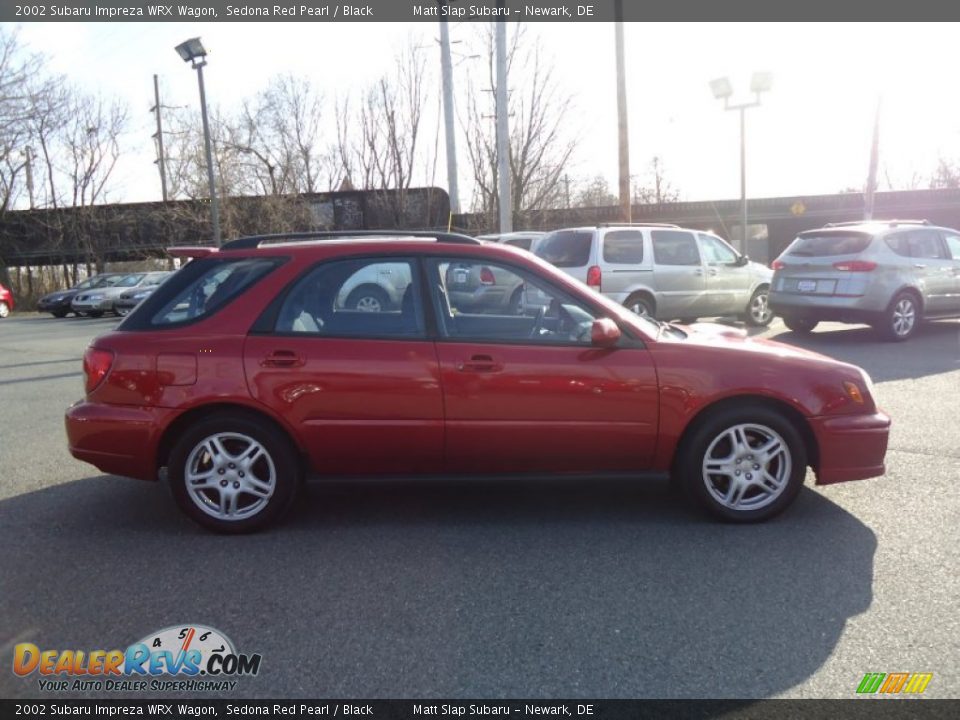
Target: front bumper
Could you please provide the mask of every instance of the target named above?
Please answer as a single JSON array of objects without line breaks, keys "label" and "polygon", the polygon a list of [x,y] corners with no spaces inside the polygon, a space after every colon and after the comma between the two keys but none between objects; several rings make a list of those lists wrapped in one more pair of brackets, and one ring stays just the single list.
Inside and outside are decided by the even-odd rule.
[{"label": "front bumper", "polygon": [[157,480],[156,453],[161,434],[173,411],[161,408],[108,405],[80,401],[68,409],[65,416],[66,431],[70,453],[76,458],[89,463],[106,473],[147,480]]},{"label": "front bumper", "polygon": [[879,411],[871,415],[849,415],[812,418],[810,423],[818,444],[819,456],[815,471],[819,485],[876,477],[885,474],[884,460],[887,449],[891,420],[886,414]]},{"label": "front bumper", "polygon": [[114,298],[106,298],[99,300],[92,300],[80,301],[74,300],[71,304],[71,309],[76,312],[109,311],[113,309]]}]

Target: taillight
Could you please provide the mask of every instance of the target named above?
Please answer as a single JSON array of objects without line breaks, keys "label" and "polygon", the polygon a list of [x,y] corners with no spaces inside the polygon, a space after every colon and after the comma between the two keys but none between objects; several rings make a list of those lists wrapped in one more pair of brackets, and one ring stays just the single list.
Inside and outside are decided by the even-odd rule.
[{"label": "taillight", "polygon": [[775,259],[770,266],[774,270],[779,270],[785,268],[785,263],[779,259]]},{"label": "taillight", "polygon": [[877,263],[869,261],[855,260],[853,261],[841,261],[833,264],[834,268],[841,271],[858,272],[868,272],[872,271],[877,267]]},{"label": "taillight", "polygon": [[480,283],[484,285],[495,285],[495,277],[493,271],[489,267],[483,266],[480,271]]},{"label": "taillight", "polygon": [[83,360],[83,367],[85,375],[85,389],[88,394],[91,392],[100,384],[111,368],[114,356],[111,351],[91,347],[86,350]]},{"label": "taillight", "polygon": [[586,285],[599,291],[601,286],[602,274],[600,267],[596,266],[592,266],[587,270]]}]

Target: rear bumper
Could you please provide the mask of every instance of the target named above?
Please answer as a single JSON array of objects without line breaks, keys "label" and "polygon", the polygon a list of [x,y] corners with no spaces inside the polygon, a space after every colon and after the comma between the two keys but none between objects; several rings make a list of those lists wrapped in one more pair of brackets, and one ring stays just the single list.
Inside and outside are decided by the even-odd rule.
[{"label": "rear bumper", "polygon": [[79,401],[66,411],[65,423],[70,453],[76,458],[89,463],[106,473],[147,480],[157,480],[156,448],[171,411],[160,408],[106,405]]},{"label": "rear bumper", "polygon": [[880,411],[871,415],[838,416],[814,418],[809,420],[819,447],[819,462],[815,469],[819,485],[876,477],[885,474],[884,460],[887,448],[891,419]]}]

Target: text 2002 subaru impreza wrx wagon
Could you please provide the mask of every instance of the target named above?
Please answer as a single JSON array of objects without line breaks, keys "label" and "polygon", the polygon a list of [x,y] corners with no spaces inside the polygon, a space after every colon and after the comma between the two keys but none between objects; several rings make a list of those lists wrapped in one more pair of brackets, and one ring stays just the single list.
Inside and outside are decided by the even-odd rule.
[{"label": "text 2002 subaru impreza wrx wagon", "polygon": [[[96,338],[85,354],[86,398],[67,410],[66,425],[71,453],[106,472],[153,480],[164,467],[178,505],[196,522],[220,532],[250,531],[275,520],[293,503],[304,476],[584,474],[672,475],[698,504],[729,521],[758,521],[782,511],[798,494],[809,465],[821,484],[881,476],[891,420],[876,408],[869,376],[856,366],[717,326],[675,327],[636,315],[526,252],[443,233],[388,237],[314,233],[239,239],[219,249],[183,249],[178,254],[196,257],[132,312],[117,330]],[[523,286],[522,303],[458,307],[458,295],[449,291],[461,278],[475,276]],[[350,302],[360,278],[368,285],[406,285],[373,311]]]}]

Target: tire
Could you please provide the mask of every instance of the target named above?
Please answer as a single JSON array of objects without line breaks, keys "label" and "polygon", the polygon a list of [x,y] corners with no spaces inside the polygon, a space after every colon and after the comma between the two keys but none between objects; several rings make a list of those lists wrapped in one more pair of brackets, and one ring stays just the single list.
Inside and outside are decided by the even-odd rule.
[{"label": "tire", "polygon": [[130,309],[126,308],[115,308],[114,313],[119,317],[125,317],[130,313]]},{"label": "tire", "polygon": [[5,318],[9,316],[10,312],[10,308],[8,304],[4,301],[0,301],[0,318]]},{"label": "tire", "polygon": [[794,315],[784,315],[782,319],[786,327],[793,332],[800,334],[810,334],[818,324],[818,320],[804,316]]},{"label": "tire", "polygon": [[[298,454],[288,437],[274,426],[244,415],[217,413],[197,422],[184,432],[171,450],[168,465],[168,479],[176,503],[185,514],[201,526],[220,533],[235,534],[257,531],[278,520],[290,508],[301,480],[301,469],[297,460]],[[251,452],[256,444],[261,451],[250,465],[244,456]],[[197,483],[187,482],[190,475],[197,477]]]},{"label": "tire", "polygon": [[69,311],[63,310],[58,310],[56,311],[52,311],[52,316],[55,318],[62,319],[66,317]]},{"label": "tire", "polygon": [[371,312],[383,312],[389,307],[389,299],[386,293],[380,288],[374,285],[362,285],[351,292],[347,299],[346,304],[349,309]]},{"label": "tire", "polygon": [[682,318],[679,320],[680,324],[687,325],[691,325],[697,322],[697,318]]},{"label": "tire", "polygon": [[655,311],[654,301],[649,296],[642,294],[636,294],[629,297],[624,304],[626,308],[639,315],[653,318]]},{"label": "tire", "polygon": [[747,306],[744,318],[747,325],[754,327],[765,327],[770,324],[774,316],[768,305],[768,301],[769,287],[761,287],[754,292]]},{"label": "tire", "polygon": [[780,413],[762,406],[749,404],[743,407],[730,408],[713,412],[697,425],[678,447],[676,469],[680,483],[688,497],[707,512],[725,521],[743,523],[764,521],[780,513],[794,501],[803,484],[807,465],[806,448],[798,429]]},{"label": "tire", "polygon": [[91,311],[87,313],[88,316],[92,318],[99,318],[103,316],[104,312],[99,310],[97,311]]},{"label": "tire", "polygon": [[522,287],[519,287],[511,294],[506,311],[508,315],[520,315],[522,310]]},{"label": "tire", "polygon": [[901,292],[894,297],[883,316],[874,327],[883,339],[894,342],[901,342],[907,340],[915,334],[920,324],[921,318],[921,308],[920,303],[916,295],[910,292]]}]

